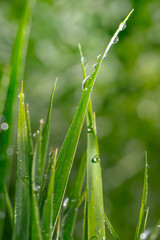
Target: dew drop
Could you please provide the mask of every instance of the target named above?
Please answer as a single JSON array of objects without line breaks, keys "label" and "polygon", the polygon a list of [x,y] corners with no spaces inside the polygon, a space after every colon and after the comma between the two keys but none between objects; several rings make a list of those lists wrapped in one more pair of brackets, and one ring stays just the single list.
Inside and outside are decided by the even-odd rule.
[{"label": "dew drop", "polygon": [[93,132],[93,126],[89,126],[87,129],[88,134],[89,133]]},{"label": "dew drop", "polygon": [[36,136],[36,133],[33,133],[33,138],[37,137]]},{"label": "dew drop", "polygon": [[5,129],[6,131],[9,127],[8,123],[4,122],[1,124],[1,129],[5,131]]},{"label": "dew drop", "polygon": [[103,54],[99,54],[97,57],[97,60],[100,61],[102,60]]},{"label": "dew drop", "polygon": [[145,233],[141,233],[140,238],[142,240],[146,239],[146,234]]},{"label": "dew drop", "polygon": [[97,63],[92,66],[94,67],[92,68],[97,69],[98,65],[98,63]]},{"label": "dew drop", "polygon": [[33,191],[36,192],[39,190],[40,190],[40,186],[38,184],[34,183],[33,184]]},{"label": "dew drop", "polygon": [[12,156],[14,154],[14,150],[11,146],[7,148],[7,152],[6,150],[8,156]]},{"label": "dew drop", "polygon": [[122,31],[126,28],[126,22],[122,22],[119,26],[119,30]]},{"label": "dew drop", "polygon": [[96,163],[100,161],[100,159],[99,155],[96,155],[92,160],[93,163]]},{"label": "dew drop", "polygon": [[69,201],[69,200],[68,196],[64,201],[63,203],[63,207],[66,208]]},{"label": "dew drop", "polygon": [[145,166],[148,168],[150,168],[150,165],[148,164]]},{"label": "dew drop", "polygon": [[119,37],[118,36],[114,39],[113,44],[115,44],[119,41]]},{"label": "dew drop", "polygon": [[87,86],[91,76],[90,75],[86,77],[82,82],[82,90],[88,90]]},{"label": "dew drop", "polygon": [[82,63],[83,61],[84,67],[86,67],[87,63],[86,59],[83,57],[81,59]]}]

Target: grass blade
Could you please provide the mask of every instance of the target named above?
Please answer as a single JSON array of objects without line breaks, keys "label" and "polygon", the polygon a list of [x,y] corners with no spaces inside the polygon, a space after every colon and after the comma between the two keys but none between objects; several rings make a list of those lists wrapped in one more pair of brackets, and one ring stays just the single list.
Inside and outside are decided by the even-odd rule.
[{"label": "grass blade", "polygon": [[18,155],[17,173],[16,186],[15,200],[14,219],[14,224],[13,239],[17,240],[20,239],[28,239],[29,223],[29,200],[28,202],[29,196],[29,164],[27,154],[27,130],[25,113],[24,100],[23,85],[23,81],[22,83],[21,92],[19,96],[20,100],[19,106],[18,123],[17,137]]},{"label": "grass blade", "polygon": [[4,190],[5,188],[5,194],[6,206],[8,211],[9,217],[11,224],[13,230],[13,209],[10,199],[6,185],[5,184]]},{"label": "grass blade", "polygon": [[105,232],[104,217],[103,196],[102,184],[101,169],[100,162],[98,145],[97,136],[95,130],[95,126],[93,121],[92,110],[91,105],[89,105],[87,113],[87,187],[88,193],[87,191],[88,211],[88,238],[91,239],[92,237],[96,237],[98,239],[105,239]]},{"label": "grass blade", "polygon": [[[93,118],[91,99],[90,97],[87,112],[87,193],[86,202],[87,202],[86,206],[88,207],[87,211],[88,215],[88,221],[87,219],[88,225],[87,230],[88,228],[88,230],[87,234],[89,239],[95,238],[97,239],[101,239],[105,238],[104,212],[103,201],[102,181],[101,174],[101,169],[99,159],[100,161],[99,155],[98,142],[96,134],[96,127],[95,114]],[[84,59],[82,51],[80,44],[79,47],[81,58],[81,62],[83,74],[84,77],[85,75],[85,67],[83,59]]]},{"label": "grass blade", "polygon": [[42,232],[43,240],[52,240],[52,231],[53,225],[52,227],[53,221],[53,206],[54,188],[54,184],[55,170],[56,156],[57,158],[58,149],[56,149],[54,155],[54,157],[52,159],[52,165],[50,177],[49,183],[48,187],[46,200],[44,202],[43,214],[42,227]]},{"label": "grass blade", "polygon": [[[36,0],[27,0],[26,5],[22,21],[19,27],[13,47],[10,68],[11,68],[9,86],[4,108],[3,115],[5,118],[5,123],[7,123],[9,128],[9,130],[1,131],[0,136],[1,155],[0,158],[0,192],[3,196],[4,195],[4,190],[3,186],[5,182],[6,175],[7,169],[9,166],[9,161],[7,161],[8,157],[6,153],[8,151],[6,151],[11,140],[12,128],[13,124],[12,123],[14,111],[14,106],[17,93],[20,83],[23,78],[24,68],[28,43],[29,36],[33,11]],[[4,197],[0,198],[0,212],[4,212],[5,215],[5,210]],[[5,218],[1,218],[0,221],[0,240],[3,227],[4,219]]]},{"label": "grass blade", "polygon": [[[56,189],[55,187],[54,202],[54,212],[53,217],[54,227],[56,224],[57,218],[59,214],[60,208],[62,204],[63,199],[69,176],[72,165],[78,142],[82,127],[84,120],[85,114],[87,107],[90,95],[95,81],[99,70],[103,60],[106,56],[107,52],[111,45],[111,41],[113,45],[113,40],[118,34],[122,29],[122,25],[120,25],[118,29],[108,45],[108,46],[101,57],[99,55],[97,65],[94,69],[94,72],[89,76],[85,79],[83,80],[82,85],[83,93],[76,112],[70,127],[63,144],[58,157],[57,164],[58,168],[55,177],[55,183]],[[125,24],[127,20],[131,13],[127,16],[127,18],[121,23]]]},{"label": "grass blade", "polygon": [[148,213],[149,208],[147,206],[147,202],[148,186],[148,167],[147,156],[147,152],[145,152],[145,166],[144,179],[143,190],[141,204],[139,219],[136,232],[135,236],[135,240],[140,240],[140,236],[145,230],[146,224]]},{"label": "grass blade", "polygon": [[53,88],[50,100],[49,106],[48,113],[46,121],[43,132],[42,150],[42,158],[41,171],[41,175],[43,178],[46,162],[46,158],[48,150],[49,139],[50,133],[50,121],[52,108],[53,102],[53,100],[55,89],[57,82],[58,78],[56,78]]},{"label": "grass blade", "polygon": [[119,240],[119,238],[113,227],[108,218],[105,213],[104,215],[105,221],[107,225],[110,232],[111,233],[115,240]]},{"label": "grass blade", "polygon": [[63,231],[63,238],[66,239],[72,239],[72,237],[74,229],[74,225],[76,220],[77,212],[77,204],[72,208],[73,202],[74,203],[75,203],[79,200],[81,196],[81,192],[84,179],[86,166],[86,151],[82,158],[77,175],[75,180],[74,183],[71,194],[69,198],[68,204],[67,204],[66,208],[67,210],[73,208],[72,209],[71,214],[70,211],[66,211],[66,213],[64,213],[64,217],[62,220],[64,226]]}]

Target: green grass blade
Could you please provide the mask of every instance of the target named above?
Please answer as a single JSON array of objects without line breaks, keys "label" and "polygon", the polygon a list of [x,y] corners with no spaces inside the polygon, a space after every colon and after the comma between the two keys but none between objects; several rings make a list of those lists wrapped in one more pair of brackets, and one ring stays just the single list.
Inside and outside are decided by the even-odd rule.
[{"label": "green grass blade", "polygon": [[109,220],[107,216],[106,215],[105,213],[104,215],[105,221],[110,232],[115,240],[119,240],[119,238],[117,234]]},{"label": "green grass blade", "polygon": [[[97,239],[101,239],[105,238],[104,212],[103,201],[102,180],[101,175],[101,171],[100,162],[96,160],[96,162],[94,162],[94,158],[99,160],[99,155],[98,142],[96,134],[96,125],[95,116],[95,114],[93,119],[93,117],[91,101],[90,97],[87,112],[87,190],[88,190],[86,199],[87,203],[88,211],[87,210],[88,216],[88,221],[87,219],[88,225],[88,232],[87,234],[89,239],[91,239],[95,237]],[[81,46],[79,45],[80,52],[81,58],[81,62],[83,74],[84,77],[85,75],[85,69],[83,60],[84,58],[82,52]]]},{"label": "green grass blade", "polygon": [[[73,202],[74,203],[78,201],[78,203],[82,194],[81,193],[82,187],[84,179],[86,166],[86,151],[82,158],[79,168],[72,190],[68,203],[66,207],[67,211],[66,210],[66,214],[64,210],[64,215],[65,221],[61,220],[64,222],[63,234],[63,238],[66,239],[71,239],[73,234],[75,221],[76,221],[77,211],[77,203],[72,209]],[[70,209],[72,208],[71,213],[70,214]],[[69,212],[68,210],[69,208]]]},{"label": "green grass blade", "polygon": [[24,100],[23,85],[23,81],[20,96],[19,94],[20,101],[19,106],[18,123],[17,138],[18,158],[17,169],[16,188],[15,199],[14,220],[14,224],[13,239],[17,240],[20,239],[28,239],[29,223],[29,164],[27,154],[27,130],[25,113]]},{"label": "green grass blade", "polygon": [[47,118],[46,121],[43,132],[42,150],[42,156],[41,171],[41,175],[42,177],[41,182],[44,176],[45,169],[46,163],[46,158],[48,150],[49,139],[50,133],[50,124],[51,114],[53,102],[53,100],[55,89],[57,82],[58,78],[57,78],[54,84],[51,96],[50,101],[48,112]]},{"label": "green grass blade", "polygon": [[5,190],[5,196],[6,206],[8,211],[9,217],[11,224],[13,230],[13,209],[10,199],[7,188],[6,184],[4,188]]},{"label": "green grass blade", "polygon": [[50,177],[47,193],[47,196],[44,202],[42,226],[42,232],[43,240],[52,240],[52,231],[53,225],[52,227],[53,221],[53,206],[54,188],[54,184],[55,170],[56,156],[57,158],[58,149],[56,149],[54,155],[53,159],[52,160],[52,165]]},{"label": "green grass blade", "polygon": [[103,196],[102,184],[101,169],[100,162],[98,145],[97,136],[95,131],[95,127],[93,121],[92,110],[91,105],[88,106],[87,117],[87,187],[88,193],[87,191],[88,211],[88,237],[90,240],[93,236],[94,237],[98,239],[105,239],[105,232],[104,217]]},{"label": "green grass blade", "polygon": [[[7,148],[11,141],[12,128],[13,124],[14,105],[15,103],[18,90],[20,83],[23,78],[24,68],[28,43],[29,36],[33,11],[35,3],[35,0],[28,0],[25,9],[22,21],[19,27],[14,44],[12,52],[12,55],[10,67],[11,70],[10,75],[10,79],[7,96],[6,99],[3,114],[4,118],[5,116],[5,121],[8,125],[9,126],[9,130],[1,131],[0,136],[1,155],[0,158],[0,193],[4,195],[4,190],[3,186],[5,181],[7,169],[9,166],[10,161],[7,161],[8,157],[6,153]],[[0,212],[4,212],[5,215],[5,209],[4,198],[3,196],[0,200]],[[0,240],[3,227],[4,219],[5,218],[1,219],[0,220]]]},{"label": "green grass blade", "polygon": [[31,240],[42,240],[42,237],[40,225],[40,219],[38,206],[36,197],[35,196],[33,189],[33,184],[32,187],[32,194],[31,199],[32,197],[31,202],[31,214],[32,212],[31,219],[31,231],[30,236],[31,234]]},{"label": "green grass blade", "polygon": [[148,167],[147,156],[147,152],[145,152],[145,166],[144,179],[143,190],[141,204],[139,219],[137,227],[135,236],[135,240],[140,240],[140,236],[145,230],[146,224],[148,213],[147,201],[148,187]]},{"label": "green grass blade", "polygon": [[33,142],[32,133],[31,126],[30,117],[29,108],[29,104],[26,104],[26,119],[27,125],[28,139],[28,150],[30,155],[32,156],[33,154]]},{"label": "green grass blade", "polygon": [[98,56],[98,61],[93,73],[85,79],[83,80],[82,85],[83,93],[76,112],[70,127],[63,144],[58,157],[57,164],[57,171],[55,177],[55,183],[56,189],[55,187],[54,202],[54,211],[53,218],[54,226],[56,225],[56,221],[59,214],[60,208],[62,204],[63,199],[69,176],[73,161],[76,150],[78,144],[79,138],[84,120],[85,114],[87,107],[90,95],[96,78],[101,65],[104,58],[105,58],[108,51],[113,43],[113,41],[121,30],[131,13],[130,13],[122,23],[122,26],[121,24],[108,45],[103,55],[102,56]]},{"label": "green grass blade", "polygon": [[83,225],[83,240],[88,240],[88,204],[85,198],[84,214]]}]

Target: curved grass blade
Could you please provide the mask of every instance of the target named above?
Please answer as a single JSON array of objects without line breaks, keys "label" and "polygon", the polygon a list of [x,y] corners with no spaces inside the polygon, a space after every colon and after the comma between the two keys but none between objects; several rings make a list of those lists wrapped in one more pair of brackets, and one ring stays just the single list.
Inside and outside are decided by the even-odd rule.
[{"label": "curved grass blade", "polygon": [[[0,191],[1,195],[4,195],[4,190],[3,186],[5,181],[7,169],[9,168],[9,161],[7,161],[8,157],[6,153],[7,148],[11,141],[12,128],[13,124],[14,105],[16,100],[15,100],[17,93],[18,88],[20,85],[20,83],[23,78],[24,68],[28,43],[29,36],[33,11],[36,0],[27,0],[26,5],[22,21],[19,27],[14,44],[12,52],[11,62],[10,66],[11,68],[9,86],[4,108],[3,115],[5,118],[5,123],[7,123],[9,128],[9,130],[1,131],[0,136],[1,155],[0,156]],[[5,215],[5,209],[4,198],[3,196],[0,200],[0,212],[4,212]],[[5,218],[0,218],[0,240],[3,227],[4,219]]]},{"label": "curved grass blade", "polygon": [[113,227],[108,218],[105,213],[104,215],[105,221],[107,225],[110,232],[115,240],[119,240],[119,238]]},{"label": "curved grass blade", "polygon": [[27,151],[27,130],[25,113],[24,100],[23,86],[23,82],[22,81],[21,92],[19,96],[20,101],[19,106],[18,123],[17,136],[18,158],[17,169],[16,188],[15,199],[14,220],[13,239],[17,240],[20,239],[28,239],[29,229],[29,196],[30,198],[29,189],[29,165]]},{"label": "curved grass blade", "polygon": [[86,110],[91,92],[95,81],[99,70],[103,60],[106,56],[107,53],[109,49],[112,44],[113,40],[118,34],[122,29],[122,26],[123,25],[125,24],[129,17],[131,13],[130,13],[122,23],[124,23],[121,26],[121,24],[108,45],[109,47],[107,47],[104,53],[101,57],[98,57],[98,62],[96,68],[94,68],[94,72],[89,76],[85,79],[83,80],[82,85],[83,93],[76,112],[63,144],[58,157],[57,164],[57,171],[55,177],[55,183],[56,189],[55,187],[54,202],[54,210],[53,219],[54,227],[55,227],[57,219],[63,199],[68,180],[72,165],[77,146],[78,144],[79,138],[83,124]]},{"label": "curved grass blade", "polygon": [[147,202],[148,186],[148,167],[147,156],[147,152],[145,152],[145,166],[144,179],[143,190],[141,204],[139,219],[137,227],[135,236],[135,240],[140,240],[140,236],[145,230],[147,220],[148,212],[149,208],[147,206]]},{"label": "curved grass blade", "polygon": [[52,231],[53,225],[52,227],[53,221],[52,222],[53,216],[53,206],[54,188],[54,184],[55,170],[56,156],[57,158],[58,149],[56,149],[54,155],[51,160],[52,160],[52,165],[50,177],[47,193],[47,196],[44,202],[43,212],[42,223],[42,232],[43,240],[52,240]]},{"label": "curved grass blade", "polygon": [[9,217],[11,223],[12,229],[13,231],[13,209],[10,199],[7,188],[6,184],[4,188],[5,190],[5,195],[6,207],[8,211]]},{"label": "curved grass blade", "polygon": [[[85,174],[86,164],[86,152],[85,152],[80,163],[79,169],[75,180],[74,183],[70,197],[68,203],[66,207],[66,213],[64,210],[64,216],[62,220],[63,230],[63,239],[72,239],[72,236],[74,231],[74,227],[76,219],[77,213],[77,203],[76,205],[74,204],[74,207],[73,204],[73,203],[79,202],[79,200],[82,194],[81,193],[82,188]],[[72,205],[73,207],[72,209]]]}]

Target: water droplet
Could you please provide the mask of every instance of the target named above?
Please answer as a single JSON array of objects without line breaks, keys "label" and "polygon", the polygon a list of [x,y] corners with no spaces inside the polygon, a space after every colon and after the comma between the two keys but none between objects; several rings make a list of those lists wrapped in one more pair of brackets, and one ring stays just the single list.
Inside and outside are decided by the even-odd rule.
[{"label": "water droplet", "polygon": [[33,138],[37,137],[36,136],[36,133],[33,133]]},{"label": "water droplet", "polygon": [[63,205],[64,208],[67,207],[68,201],[69,203],[69,198],[68,197],[64,200]]},{"label": "water droplet", "polygon": [[97,237],[95,236],[93,236],[89,239],[92,240],[97,240]]},{"label": "water droplet", "polygon": [[119,30],[122,31],[126,28],[126,22],[122,22],[119,26]]},{"label": "water droplet", "polygon": [[8,156],[12,156],[14,154],[14,150],[11,146],[7,148],[7,152],[6,150]]},{"label": "water droplet", "polygon": [[3,130],[7,130],[9,127],[8,123],[4,122],[1,124],[1,129]]},{"label": "water droplet", "polygon": [[146,235],[147,234],[143,233],[140,235],[140,239],[144,240],[145,238],[146,240]]},{"label": "water droplet", "polygon": [[83,61],[84,67],[86,67],[87,63],[86,59],[83,57],[81,59],[82,63]]},{"label": "water droplet", "polygon": [[95,156],[92,160],[93,163],[96,163],[100,161],[100,158],[98,154],[97,156]]},{"label": "water droplet", "polygon": [[119,41],[119,37],[118,36],[114,39],[113,44],[115,44]]},{"label": "water droplet", "polygon": [[96,69],[97,69],[97,68],[99,64],[97,63],[93,65],[93,68]]},{"label": "water droplet", "polygon": [[148,168],[150,168],[150,165],[148,164],[145,166]]},{"label": "water droplet", "polygon": [[100,61],[102,60],[103,54],[99,54],[97,57],[97,60]]},{"label": "water droplet", "polygon": [[88,90],[87,85],[89,81],[91,76],[90,75],[86,77],[82,82],[82,90]]},{"label": "water droplet", "polygon": [[93,132],[93,126],[91,126],[87,128],[87,132],[89,133]]},{"label": "water droplet", "polygon": [[33,184],[33,191],[36,192],[40,190],[40,186],[38,184],[34,183]]},{"label": "water droplet", "polygon": [[20,94],[19,93],[18,98],[20,98]]},{"label": "water droplet", "polygon": [[39,135],[39,130],[37,130],[37,135]]}]

